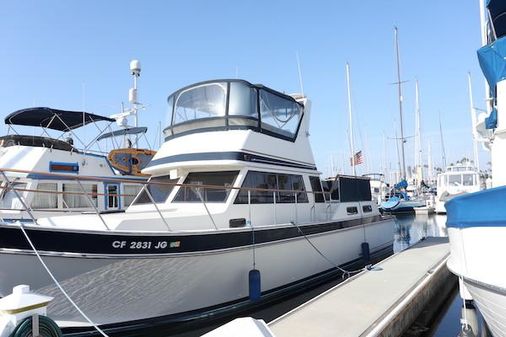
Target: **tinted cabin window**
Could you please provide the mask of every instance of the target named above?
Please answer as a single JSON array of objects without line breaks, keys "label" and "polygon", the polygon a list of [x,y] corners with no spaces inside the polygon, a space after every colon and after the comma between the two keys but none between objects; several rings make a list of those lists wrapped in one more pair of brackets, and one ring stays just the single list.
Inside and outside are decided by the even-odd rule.
[{"label": "tinted cabin window", "polygon": [[362,206],[362,209],[364,213],[367,213],[372,212],[372,206],[368,205],[364,205],[366,206]]},{"label": "tinted cabin window", "polygon": [[147,204],[151,203],[151,200],[146,192],[147,189],[151,196],[156,203],[164,203],[175,186],[171,184],[177,183],[179,179],[172,179],[168,176],[160,176],[158,177],[153,177],[149,180],[149,184],[145,187],[135,201],[133,205],[140,204]]},{"label": "tinted cabin window", "polygon": [[[296,175],[292,175],[278,174],[278,189],[283,190],[293,190],[288,192],[278,192],[277,201],[279,203],[308,203],[307,193],[303,192],[296,193],[292,191],[305,191],[304,185],[303,181],[302,176]],[[295,200],[295,194],[298,197]]]},{"label": "tinted cabin window", "polygon": [[319,177],[311,176],[309,178],[314,197],[316,203],[326,202],[323,194],[322,185],[320,180]]},{"label": "tinted cabin window", "polygon": [[[230,187],[232,187],[239,171],[225,171],[223,172],[195,172],[189,173],[184,182],[184,184],[195,185],[211,185],[211,187],[182,186],[175,197],[173,202],[202,202],[202,198],[206,202],[225,202],[230,192]],[[218,186],[223,186],[223,189],[216,187]]]},{"label": "tinted cabin window", "polygon": [[327,200],[338,201],[339,201],[339,185],[337,181],[333,180],[323,180],[322,183],[323,189]]},{"label": "tinted cabin window", "polygon": [[[273,203],[274,193],[276,196],[276,203],[295,203],[295,193],[297,194],[297,203],[307,203],[308,200],[303,181],[302,176],[298,175],[282,174],[269,173],[265,172],[249,171],[247,174],[242,187],[258,189],[268,189],[271,191],[265,191],[251,190],[250,193],[251,203],[256,204]],[[248,190],[241,190],[238,195],[235,202],[237,204],[248,204]],[[286,192],[276,192],[273,190],[289,190]],[[298,192],[293,191],[302,191]]]},{"label": "tinted cabin window", "polygon": [[364,179],[348,177],[339,177],[340,197],[340,202],[366,201],[372,200],[370,185],[369,179]]},{"label": "tinted cabin window", "polygon": [[347,207],[347,214],[349,215],[354,214],[358,214],[358,208],[356,207]]},{"label": "tinted cabin window", "polygon": [[[276,174],[270,173],[261,172],[249,171],[244,181],[243,186],[244,187],[259,189],[269,189],[273,190],[277,189],[277,179]],[[255,204],[272,203],[274,202],[273,196],[275,191],[265,191],[251,190],[250,193],[250,201]],[[248,203],[248,190],[241,190],[238,195],[236,199],[235,203],[244,204]]]}]

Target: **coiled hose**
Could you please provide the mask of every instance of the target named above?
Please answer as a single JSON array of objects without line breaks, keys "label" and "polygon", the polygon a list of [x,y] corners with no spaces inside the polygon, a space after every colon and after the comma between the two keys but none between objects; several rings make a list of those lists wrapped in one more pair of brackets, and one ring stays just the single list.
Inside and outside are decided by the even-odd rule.
[{"label": "coiled hose", "polygon": [[[39,316],[39,337],[61,337],[63,336],[61,331],[57,324],[51,319],[45,316]],[[19,324],[16,327],[9,337],[30,337],[33,335],[32,330],[32,317],[27,317]]]}]

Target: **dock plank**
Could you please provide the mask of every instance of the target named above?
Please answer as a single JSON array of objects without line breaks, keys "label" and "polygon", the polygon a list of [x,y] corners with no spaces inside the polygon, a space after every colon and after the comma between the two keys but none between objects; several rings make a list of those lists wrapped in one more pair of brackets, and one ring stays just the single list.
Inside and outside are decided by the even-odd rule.
[{"label": "dock plank", "polygon": [[365,271],[327,291],[270,323],[269,327],[276,337],[327,337],[334,336],[347,337],[367,336],[382,319],[400,305],[403,299],[425,278],[432,273],[434,268],[444,262],[449,255],[449,246],[447,238],[428,238],[404,251],[396,254],[376,265],[382,270]]}]

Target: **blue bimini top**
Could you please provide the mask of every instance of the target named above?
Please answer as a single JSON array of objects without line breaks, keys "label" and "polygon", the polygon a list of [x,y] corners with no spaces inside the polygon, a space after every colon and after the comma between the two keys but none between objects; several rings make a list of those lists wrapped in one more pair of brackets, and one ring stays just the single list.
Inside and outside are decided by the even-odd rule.
[{"label": "blue bimini top", "polygon": [[455,197],[448,201],[445,205],[447,212],[447,227],[459,228],[480,227],[506,227],[506,186],[502,186],[496,188],[485,190],[478,192],[463,195]]}]

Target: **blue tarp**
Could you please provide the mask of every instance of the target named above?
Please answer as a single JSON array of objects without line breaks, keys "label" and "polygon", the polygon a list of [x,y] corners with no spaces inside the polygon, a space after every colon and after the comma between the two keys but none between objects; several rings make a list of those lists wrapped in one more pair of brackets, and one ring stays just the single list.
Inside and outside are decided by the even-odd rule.
[{"label": "blue tarp", "polygon": [[497,126],[497,109],[495,108],[493,108],[489,116],[490,117],[485,118],[485,125],[486,129],[495,129]]},{"label": "blue tarp", "polygon": [[445,204],[447,212],[447,219],[446,226],[458,228],[475,227],[506,227],[506,207],[504,207],[502,202],[506,199],[506,186],[499,187],[454,197]]},{"label": "blue tarp", "polygon": [[506,60],[504,59],[506,56],[506,38],[499,39],[492,43],[481,48],[477,52],[481,69],[489,84],[491,91],[492,97],[495,97],[495,89],[497,82],[506,79]]},{"label": "blue tarp", "polygon": [[487,7],[490,13],[497,38],[500,38],[506,35],[506,1],[502,0],[487,0]]},{"label": "blue tarp", "polygon": [[406,180],[404,179],[402,180],[398,183],[393,186],[397,189],[406,189],[408,186],[408,184]]}]

